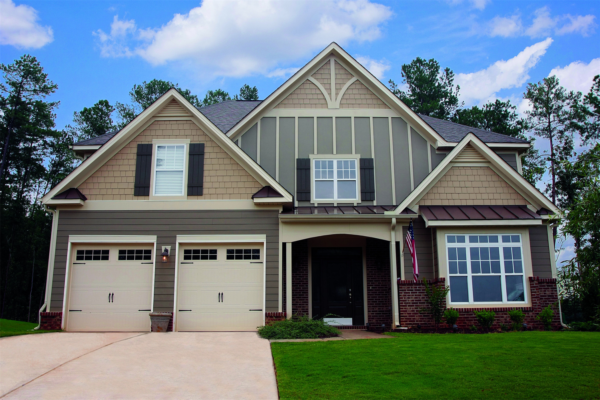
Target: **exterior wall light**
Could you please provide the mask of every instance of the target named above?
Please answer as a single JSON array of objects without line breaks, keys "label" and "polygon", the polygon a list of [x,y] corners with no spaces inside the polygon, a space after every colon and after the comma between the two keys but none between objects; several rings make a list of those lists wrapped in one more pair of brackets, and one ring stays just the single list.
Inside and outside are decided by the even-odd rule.
[{"label": "exterior wall light", "polygon": [[161,255],[162,257],[162,263],[167,263],[169,258],[170,248],[170,246],[163,246]]}]

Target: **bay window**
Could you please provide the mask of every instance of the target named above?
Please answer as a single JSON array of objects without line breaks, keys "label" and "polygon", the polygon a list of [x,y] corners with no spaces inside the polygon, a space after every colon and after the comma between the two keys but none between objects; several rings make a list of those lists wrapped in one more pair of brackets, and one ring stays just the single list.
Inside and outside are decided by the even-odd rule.
[{"label": "bay window", "polygon": [[185,151],[186,145],[182,144],[170,145],[172,144],[156,145],[155,169],[154,184],[154,195],[159,196],[180,196],[184,195],[185,170]]},{"label": "bay window", "polygon": [[522,251],[522,241],[520,235],[452,234],[446,234],[447,263],[450,291],[450,303],[521,303],[526,302],[525,281]]},{"label": "bay window", "polygon": [[357,159],[313,159],[313,175],[314,199],[320,201],[358,201],[358,196]]}]

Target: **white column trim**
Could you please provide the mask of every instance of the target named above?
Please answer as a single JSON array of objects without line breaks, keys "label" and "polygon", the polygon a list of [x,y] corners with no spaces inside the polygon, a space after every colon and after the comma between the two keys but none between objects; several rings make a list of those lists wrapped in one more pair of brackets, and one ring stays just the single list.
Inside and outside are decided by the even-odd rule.
[{"label": "white column trim", "polygon": [[392,119],[391,116],[388,120],[389,131],[390,155],[391,180],[392,192],[392,200],[394,205],[397,205],[396,199],[395,176],[395,169],[394,150],[393,152],[394,145],[392,129]]},{"label": "white column trim", "polygon": [[393,318],[392,323],[392,329],[396,328],[400,321],[399,316],[398,286],[397,277],[396,243],[396,218],[392,218],[391,226],[390,245],[390,260],[391,274],[391,278],[392,310]]},{"label": "white column trim", "polygon": [[292,316],[292,243],[287,241],[286,246],[286,318],[291,320]]},{"label": "white column trim", "polygon": [[409,157],[409,168],[411,187],[411,192],[414,191],[414,184],[413,167],[412,146],[411,138],[412,134],[412,128],[409,124],[408,127],[408,137]]}]

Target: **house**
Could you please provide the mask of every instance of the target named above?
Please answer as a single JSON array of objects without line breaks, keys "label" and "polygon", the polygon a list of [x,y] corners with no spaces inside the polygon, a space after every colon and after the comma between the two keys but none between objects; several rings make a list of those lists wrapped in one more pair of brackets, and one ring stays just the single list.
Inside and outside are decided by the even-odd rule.
[{"label": "house", "polygon": [[[54,215],[43,327],[59,326],[69,331],[149,331],[151,311],[172,313],[171,329],[178,331],[242,331],[297,314],[320,317],[331,314],[350,319],[352,326],[388,329],[431,325],[430,318],[421,313],[425,296],[424,278],[434,285],[451,286],[445,304],[461,311],[460,326],[471,326],[475,309],[495,309],[499,323],[507,320],[508,309],[523,308],[528,325],[542,308],[557,303],[556,276],[551,220],[560,210],[522,177],[522,157],[530,146],[527,141],[415,114],[337,44],[331,44],[263,101],[231,101],[196,109],[175,90],[170,90],[120,131],[74,144],[73,150],[86,160],[42,199]],[[412,220],[421,280],[415,283],[410,255],[404,240]]]}]

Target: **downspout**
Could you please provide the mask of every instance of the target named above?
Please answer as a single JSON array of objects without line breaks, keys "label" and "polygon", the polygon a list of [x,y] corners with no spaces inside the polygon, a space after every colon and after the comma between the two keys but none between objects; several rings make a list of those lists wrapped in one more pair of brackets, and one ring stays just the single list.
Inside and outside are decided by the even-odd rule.
[{"label": "downspout", "polygon": [[41,314],[45,309],[49,311],[52,284],[53,282],[53,276],[55,255],[57,234],[58,221],[58,217],[59,211],[55,209],[52,209],[45,205],[45,210],[51,213],[53,217],[52,221],[51,238],[49,256],[48,263],[46,284],[45,295],[45,300],[38,312],[38,324],[33,330],[39,330],[41,323]]}]

